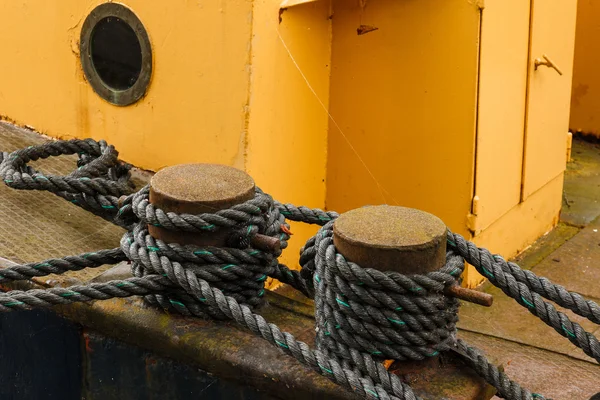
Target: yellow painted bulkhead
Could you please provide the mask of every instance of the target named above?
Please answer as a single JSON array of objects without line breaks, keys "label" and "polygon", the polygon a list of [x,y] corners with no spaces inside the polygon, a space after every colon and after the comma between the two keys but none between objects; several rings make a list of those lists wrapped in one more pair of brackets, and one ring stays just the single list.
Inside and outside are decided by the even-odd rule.
[{"label": "yellow painted bulkhead", "polygon": [[[280,9],[281,0],[176,1],[159,3],[130,0],[122,2],[135,12],[148,31],[153,48],[153,78],[146,97],[128,107],[116,107],[99,98],[86,81],[79,62],[79,36],[84,19],[101,0],[21,1],[0,2],[0,30],[6,62],[0,63],[0,115],[54,137],[92,137],[113,143],[125,160],[150,171],[185,162],[217,162],[247,170],[261,187],[280,201],[342,211],[368,204],[395,204],[422,209],[440,216],[451,229],[509,258],[556,224],[561,203],[562,175],[566,159],[555,156],[564,150],[569,109],[563,93],[570,89],[571,69],[575,1],[553,0],[536,15],[536,7],[542,1],[494,0],[479,1],[447,0],[334,0],[288,1],[291,6]],[[316,229],[293,224],[293,239],[283,261],[296,266],[299,248]],[[532,62],[545,51],[564,67],[561,81],[550,70],[534,71]],[[558,15],[563,17],[556,48],[551,48],[552,37],[536,42],[536,37],[552,35],[551,27]],[[482,279],[470,269],[465,280],[471,287]],[[550,106],[551,118],[542,109]]]},{"label": "yellow painted bulkhead", "polygon": [[[507,257],[513,256],[557,224],[561,203],[562,181],[566,162],[566,139],[576,3],[570,0],[534,1],[391,1],[381,0],[348,2],[334,1],[330,107],[332,118],[329,131],[326,204],[330,208],[343,211],[366,204],[388,203],[423,209],[441,217],[451,229]],[[534,60],[546,53],[562,66],[561,76],[549,68],[534,69]],[[472,269],[468,269],[465,281],[471,287],[484,279]],[[371,31],[360,36],[356,29],[364,26]]]},{"label": "yellow painted bulkhead", "polygon": [[[418,208],[436,214],[453,230],[467,236],[466,219],[471,200],[473,183],[477,89],[479,11],[477,5],[464,1],[407,1],[383,0],[364,2],[336,0],[334,6],[330,108],[333,119],[329,129],[326,203],[328,208],[343,211],[369,204],[386,204]],[[360,25],[372,26],[378,29],[362,35],[356,33]]]},{"label": "yellow painted bulkhead", "polygon": [[115,146],[127,161],[144,168],[156,170],[169,165],[196,161],[219,162],[243,167],[250,67],[250,53],[252,30],[252,1],[246,0],[203,2],[201,7],[195,2],[149,2],[138,0],[124,1],[139,17],[149,34],[153,51],[154,70],[150,88],[144,100],[127,107],[115,107],[97,96],[85,80],[79,58],[79,40],[82,24],[91,10],[103,1],[96,0],[82,1],[75,0],[45,1],[24,0],[0,2],[0,34],[4,53],[10,56],[11,61],[2,63],[0,78],[0,114],[33,127],[42,133],[61,138],[84,137],[102,138]]},{"label": "yellow painted bulkhead", "polygon": [[[325,205],[325,170],[327,153],[328,107],[331,45],[330,1],[319,1],[292,8],[283,12],[278,20],[280,2],[271,0],[255,0],[254,7],[251,84],[249,98],[248,139],[246,170],[265,191],[281,202],[323,209]],[[289,247],[284,253],[284,262],[291,266],[297,266],[300,249],[308,239],[317,232],[318,227],[299,223],[291,223],[293,235]]]},{"label": "yellow painted bulkhead", "polygon": [[[79,57],[79,38],[84,19],[103,0],[80,1],[76,0],[46,1],[23,0],[0,3],[0,34],[3,54],[9,55],[10,62],[0,63],[0,116],[53,137],[105,139],[119,150],[121,158],[137,166],[154,171],[170,165],[192,162],[222,163],[247,170],[260,187],[281,201],[324,208],[327,114],[311,92],[279,38],[278,31],[322,99],[327,104],[329,81],[330,37],[329,3],[325,0],[293,9],[279,25],[279,1],[267,0],[188,1],[152,2],[129,0],[121,2],[133,10],[143,23],[150,37],[153,53],[153,76],[147,95],[135,104],[125,107],[111,105],[99,97],[85,80]],[[293,225],[293,236],[283,261],[293,266],[297,264],[299,250],[316,228]]]}]

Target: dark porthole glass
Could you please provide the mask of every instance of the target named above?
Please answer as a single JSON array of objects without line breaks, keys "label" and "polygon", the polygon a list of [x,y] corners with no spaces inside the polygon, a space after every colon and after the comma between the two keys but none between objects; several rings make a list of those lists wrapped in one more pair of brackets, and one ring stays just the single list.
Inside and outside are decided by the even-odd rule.
[{"label": "dark porthole glass", "polygon": [[116,17],[107,17],[100,20],[96,25],[93,31],[91,39],[91,57],[94,68],[104,83],[108,86],[117,90],[123,90],[131,88],[136,82],[142,69],[142,55],[140,43],[133,29],[125,22],[121,19]]}]

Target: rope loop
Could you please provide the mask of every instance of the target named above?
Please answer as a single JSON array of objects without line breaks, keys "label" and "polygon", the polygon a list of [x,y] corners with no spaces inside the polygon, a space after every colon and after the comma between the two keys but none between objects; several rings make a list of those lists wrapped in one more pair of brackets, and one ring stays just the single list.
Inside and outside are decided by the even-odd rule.
[{"label": "rope loop", "polygon": [[[6,185],[14,189],[29,190],[46,190],[112,222],[118,209],[118,197],[132,192],[133,185],[130,181],[130,165],[118,161],[118,153],[114,147],[103,141],[73,139],[68,141],[54,141],[36,146],[31,146],[3,155],[0,165],[0,177]],[[29,165],[30,162],[57,156],[79,154],[78,169],[66,176],[60,176],[42,173]]]}]

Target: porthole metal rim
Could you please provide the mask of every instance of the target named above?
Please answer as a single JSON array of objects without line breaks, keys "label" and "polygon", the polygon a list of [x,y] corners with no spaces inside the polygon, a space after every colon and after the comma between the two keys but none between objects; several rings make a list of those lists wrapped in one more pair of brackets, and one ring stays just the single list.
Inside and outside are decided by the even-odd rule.
[{"label": "porthole metal rim", "polygon": [[[132,10],[119,3],[104,3],[93,9],[87,17],[83,24],[80,36],[80,61],[86,78],[95,92],[102,98],[112,104],[119,106],[131,105],[141,99],[147,92],[152,77],[152,50],[148,34],[142,23]],[[115,89],[107,85],[95,70],[91,55],[91,38],[97,23],[106,17],[114,17],[119,18],[128,24],[133,30],[140,44],[142,60],[142,67],[138,78],[132,87],[122,90]]]}]

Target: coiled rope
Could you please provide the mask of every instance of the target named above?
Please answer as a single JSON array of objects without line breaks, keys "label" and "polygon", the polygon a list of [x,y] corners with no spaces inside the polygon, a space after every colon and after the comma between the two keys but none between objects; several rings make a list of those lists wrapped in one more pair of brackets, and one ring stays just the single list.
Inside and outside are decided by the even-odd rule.
[{"label": "coiled rope", "polygon": [[[14,266],[0,271],[0,281],[20,280],[131,260],[133,278],[59,288],[0,293],[0,312],[137,295],[145,296],[146,301],[169,311],[206,318],[233,320],[266,340],[314,371],[366,399],[418,400],[410,387],[383,366],[382,359],[421,360],[451,349],[462,355],[462,360],[498,390],[498,396],[512,400],[541,399],[545,397],[522,388],[489,362],[481,352],[456,337],[458,300],[443,294],[445,288],[459,283],[465,260],[507,294],[600,363],[600,345],[595,337],[543,299],[551,300],[596,323],[600,322],[600,309],[597,304],[518,267],[448,231],[448,250],[446,264],[438,271],[422,275],[407,275],[364,268],[346,260],[333,245],[333,224],[337,213],[278,203],[258,188],[253,199],[225,210],[200,215],[178,214],[161,210],[148,202],[148,186],[133,194],[129,180],[129,165],[118,162],[116,150],[104,142],[89,139],[52,142],[0,155],[0,178],[14,189],[47,190],[127,229],[119,248]],[[267,277],[275,278],[314,298],[317,334],[315,350],[254,312],[263,302],[264,284]],[[301,272],[291,270],[277,261],[281,251],[263,251],[250,246],[252,235],[260,234],[278,238],[283,250],[289,238],[287,220],[321,225],[319,232],[305,244],[300,256]],[[199,247],[163,242],[152,237],[147,228],[148,224],[175,231],[210,232],[226,229],[232,232],[226,247]],[[64,177],[45,175],[27,165],[30,161],[65,154],[79,154],[78,170]]]}]

